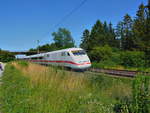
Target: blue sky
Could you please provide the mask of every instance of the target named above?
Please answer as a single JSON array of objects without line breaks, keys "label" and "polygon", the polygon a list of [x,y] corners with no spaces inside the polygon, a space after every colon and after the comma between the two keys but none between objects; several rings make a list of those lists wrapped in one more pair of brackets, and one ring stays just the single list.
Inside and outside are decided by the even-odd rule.
[{"label": "blue sky", "polygon": [[50,34],[55,31],[60,27],[64,27],[70,30],[74,39],[76,43],[76,45],[79,45],[82,34],[85,28],[86,29],[90,29],[99,18],[102,21],[112,22],[114,27],[116,25],[118,21],[122,20],[123,16],[127,13],[134,17],[138,8],[139,4],[143,2],[145,5],[147,2],[147,0],[89,0],[79,9],[75,12],[61,24],[55,28],[54,27],[60,20],[60,19],[66,15],[74,8],[79,5],[82,1],[83,0],[0,0],[0,48],[5,50],[16,51],[22,51],[27,50],[31,48],[35,48],[37,45],[37,40],[40,40],[40,45],[47,43],[51,43],[53,38]]}]

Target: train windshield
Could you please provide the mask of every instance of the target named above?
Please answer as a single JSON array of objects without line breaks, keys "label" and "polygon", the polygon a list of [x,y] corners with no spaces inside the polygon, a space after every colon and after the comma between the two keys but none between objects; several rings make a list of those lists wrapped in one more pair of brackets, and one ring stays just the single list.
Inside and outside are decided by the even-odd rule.
[{"label": "train windshield", "polygon": [[74,56],[85,55],[86,55],[86,52],[83,50],[77,50],[73,51],[70,52],[72,52]]}]

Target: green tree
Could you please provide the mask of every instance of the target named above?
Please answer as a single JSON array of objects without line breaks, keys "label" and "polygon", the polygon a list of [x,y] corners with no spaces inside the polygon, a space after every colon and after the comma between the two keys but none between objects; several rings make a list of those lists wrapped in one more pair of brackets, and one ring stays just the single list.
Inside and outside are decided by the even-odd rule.
[{"label": "green tree", "polygon": [[92,47],[104,46],[106,43],[106,39],[104,35],[104,31],[105,33],[102,22],[101,22],[99,19],[93,27],[91,31],[90,40],[89,38],[90,45],[90,49],[94,48]]},{"label": "green tree", "polygon": [[133,21],[131,17],[129,16],[131,15],[126,14],[124,17],[123,21],[118,22],[116,29],[116,32],[115,33],[118,40],[119,38],[118,43],[120,40],[120,44],[119,44],[121,49],[126,50],[131,50],[133,47],[133,42],[132,29]]},{"label": "green tree", "polygon": [[50,43],[52,44],[47,44],[40,46],[38,46],[37,48],[33,49],[32,47],[29,51],[30,52],[36,52],[34,53],[29,53],[28,55],[36,54],[39,49],[39,52],[48,52],[60,49],[58,48],[57,48],[55,43]]},{"label": "green tree", "polygon": [[89,40],[90,49],[92,49],[94,47],[100,47],[106,45],[108,45],[112,47],[116,47],[117,43],[116,36],[114,30],[112,26],[112,23],[110,22],[109,26],[106,21],[103,23],[99,20],[98,19],[95,25],[94,25],[91,31],[90,37]]},{"label": "green tree", "polygon": [[123,29],[123,35],[124,35],[122,39],[122,46],[124,50],[131,50],[133,48],[133,44],[132,31],[132,17],[131,19],[130,15],[126,14],[124,17],[123,22],[123,26],[124,24]]},{"label": "green tree", "polygon": [[52,43],[50,44],[46,44],[38,47],[37,49],[39,49],[41,51],[47,52],[57,50],[58,49],[55,44],[56,43]]},{"label": "green tree", "polygon": [[[117,43],[115,31],[113,27],[112,28],[112,23],[110,22],[108,26],[108,32],[105,33],[106,38],[107,36],[108,41],[108,45],[112,47],[117,47],[119,45]],[[105,26],[105,23],[104,24]]]},{"label": "green tree", "polygon": [[147,17],[146,22],[146,31],[147,37],[146,35],[145,41],[146,47],[145,45],[145,50],[144,50],[146,54],[147,65],[149,68],[150,64],[150,0],[148,1],[148,5],[144,8],[146,8],[146,13]]},{"label": "green tree", "polygon": [[11,61],[15,59],[15,56],[11,53],[7,51],[0,50],[0,62],[7,62]]},{"label": "green tree", "polygon": [[147,33],[146,35],[146,28],[145,30],[146,26],[146,17],[145,8],[144,4],[141,4],[139,7],[139,8],[136,15],[136,19],[134,21],[133,28],[134,42],[135,48],[139,50],[144,50],[145,45],[146,45],[144,41],[145,40],[147,36],[146,37]]},{"label": "green tree", "polygon": [[123,31],[124,33],[123,29],[124,25],[123,27],[123,22],[122,21],[118,22],[118,23],[116,27],[116,32],[115,33],[118,40],[118,46],[121,50],[122,48],[122,39],[124,38],[124,34]]},{"label": "green tree", "polygon": [[81,42],[80,47],[86,50],[88,50],[90,48],[89,41],[90,37],[90,33],[88,29],[86,29],[83,33],[83,35],[81,39]]},{"label": "green tree", "polygon": [[68,48],[76,46],[75,45],[75,43],[71,35],[71,32],[68,30],[64,28],[59,28],[57,32],[53,32],[52,35],[54,38],[54,42],[56,45],[56,47],[61,49],[62,48]]},{"label": "green tree", "polygon": [[134,19],[133,30],[134,42],[135,48],[141,51],[144,51],[146,54],[146,61],[148,66],[150,66],[150,0],[149,0],[147,5],[145,7],[144,4],[142,4],[140,5],[136,15],[135,21]]}]

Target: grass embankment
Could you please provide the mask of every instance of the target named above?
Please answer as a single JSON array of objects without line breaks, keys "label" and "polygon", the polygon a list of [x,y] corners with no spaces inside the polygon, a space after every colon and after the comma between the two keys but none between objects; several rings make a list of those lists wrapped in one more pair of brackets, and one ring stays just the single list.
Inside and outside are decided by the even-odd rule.
[{"label": "grass embankment", "polygon": [[137,71],[150,72],[150,67],[126,67],[122,65],[119,65],[111,61],[104,61],[97,63],[98,62],[93,62],[92,65],[93,68],[98,68],[107,69],[111,69],[124,70]]},{"label": "grass embankment", "polygon": [[88,76],[83,73],[69,72],[50,67],[46,67],[34,64],[23,62],[15,62],[7,65],[2,79],[3,83],[0,88],[1,92],[0,93],[0,97],[2,106],[1,111],[4,113],[113,113],[115,106],[121,98],[122,101],[124,98],[131,98],[132,92],[131,79],[125,78],[114,78],[106,76],[99,76],[91,75],[93,76]]}]

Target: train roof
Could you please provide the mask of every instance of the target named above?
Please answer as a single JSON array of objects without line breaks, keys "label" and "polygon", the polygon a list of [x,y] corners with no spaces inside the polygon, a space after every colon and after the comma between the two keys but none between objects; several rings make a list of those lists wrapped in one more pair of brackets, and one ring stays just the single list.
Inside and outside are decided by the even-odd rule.
[{"label": "train roof", "polygon": [[66,51],[70,52],[69,51],[82,50],[84,49],[80,48],[68,48],[66,49],[58,50],[44,53],[37,54],[28,56],[22,57],[22,59],[27,58],[40,57],[42,57],[47,54],[56,53]]},{"label": "train roof", "polygon": [[59,50],[48,52],[45,54],[51,53],[60,52],[67,51],[80,50],[84,50],[81,48],[69,48],[65,49]]}]

